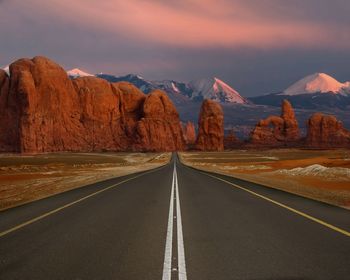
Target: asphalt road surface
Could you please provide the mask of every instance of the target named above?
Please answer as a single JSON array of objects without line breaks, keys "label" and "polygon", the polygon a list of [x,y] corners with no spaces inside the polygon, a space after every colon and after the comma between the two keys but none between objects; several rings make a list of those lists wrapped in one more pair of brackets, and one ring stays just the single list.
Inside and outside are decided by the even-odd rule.
[{"label": "asphalt road surface", "polygon": [[275,279],[295,280],[300,279],[350,279],[350,211],[229,177],[202,172],[182,165],[175,155],[171,163],[155,170],[113,179],[64,193],[19,207],[0,212],[0,279],[122,279],[135,280],[178,279],[182,280]]}]

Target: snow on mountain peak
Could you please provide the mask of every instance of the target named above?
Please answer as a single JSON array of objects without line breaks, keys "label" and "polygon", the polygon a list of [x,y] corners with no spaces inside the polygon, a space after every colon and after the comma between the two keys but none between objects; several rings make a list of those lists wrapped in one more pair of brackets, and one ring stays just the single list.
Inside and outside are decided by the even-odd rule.
[{"label": "snow on mountain peak", "polygon": [[342,83],[338,81],[332,77],[324,73],[315,73],[304,78],[298,81],[285,90],[281,95],[290,95],[290,96],[303,94],[322,93],[328,93],[330,92],[336,94],[340,93],[344,93],[349,87],[350,83]]},{"label": "snow on mountain peak", "polygon": [[6,75],[10,75],[9,65],[6,66],[2,69],[8,74]]},{"label": "snow on mountain peak", "polygon": [[237,91],[221,80],[215,77],[213,78],[208,78],[196,80],[189,83],[189,87],[193,89],[192,98],[201,97],[204,99],[211,99],[218,102],[232,103],[236,103],[243,104],[248,102],[243,98]]},{"label": "snow on mountain peak", "polygon": [[77,68],[73,68],[75,69],[72,69],[68,71],[67,72],[68,76],[76,78],[79,77],[95,76],[93,75],[88,73],[81,70]]}]

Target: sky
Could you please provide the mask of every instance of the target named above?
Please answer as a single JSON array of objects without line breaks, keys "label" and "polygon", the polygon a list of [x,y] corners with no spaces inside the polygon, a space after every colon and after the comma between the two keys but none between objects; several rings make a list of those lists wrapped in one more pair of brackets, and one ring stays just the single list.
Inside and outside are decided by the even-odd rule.
[{"label": "sky", "polygon": [[245,96],[252,96],[281,91],[302,77],[317,72],[326,72],[342,82],[350,80],[350,0],[344,0],[102,0],[25,0],[0,0],[0,66],[5,66],[19,58],[43,55],[52,59],[67,69],[79,68],[90,73],[105,73],[122,75],[130,73],[139,74],[150,80],[172,79],[187,82],[194,79],[215,76],[225,81]]}]

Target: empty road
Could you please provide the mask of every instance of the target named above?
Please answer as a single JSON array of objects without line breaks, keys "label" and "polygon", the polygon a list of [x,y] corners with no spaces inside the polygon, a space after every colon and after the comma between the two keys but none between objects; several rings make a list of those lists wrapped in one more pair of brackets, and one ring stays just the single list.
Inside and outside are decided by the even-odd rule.
[{"label": "empty road", "polygon": [[196,170],[182,165],[174,154],[172,161],[166,166],[150,171],[118,178],[94,184],[1,212],[0,217],[0,279],[122,279],[135,280],[178,279],[182,280],[277,279],[350,279],[350,211],[237,179]]}]

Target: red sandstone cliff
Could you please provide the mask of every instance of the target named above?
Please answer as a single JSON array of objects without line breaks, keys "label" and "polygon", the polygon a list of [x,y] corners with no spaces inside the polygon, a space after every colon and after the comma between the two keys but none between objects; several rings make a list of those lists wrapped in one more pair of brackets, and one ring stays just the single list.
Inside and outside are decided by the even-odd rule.
[{"label": "red sandstone cliff", "polygon": [[22,59],[17,61],[10,66],[10,79],[4,71],[0,71],[0,151],[28,152],[32,153],[62,151],[100,151],[104,150],[119,151],[131,150],[140,151],[172,151],[184,149],[184,141],[177,111],[165,93],[158,91],[154,92],[147,96],[129,83],[119,83],[111,84],[101,79],[94,77],[87,77],[70,80],[64,70],[57,64],[44,57],[36,57],[32,59]]},{"label": "red sandstone cliff", "polygon": [[165,92],[158,90],[153,91],[147,96],[143,105],[143,117],[137,124],[137,133],[135,147],[136,150],[164,151],[169,151],[184,150],[185,146],[185,143],[181,127],[178,113],[175,107]]},{"label": "red sandstone cliff", "polygon": [[282,106],[282,113],[280,117],[276,116],[271,116],[266,119],[259,122],[251,133],[250,140],[251,144],[259,146],[281,146],[294,144],[298,142],[300,138],[300,135],[297,121],[295,117],[294,111],[290,103],[286,100],[284,100]]},{"label": "red sandstone cliff", "polygon": [[335,116],[328,115],[324,115],[320,113],[314,113],[308,122],[308,130],[306,139],[306,143],[307,147],[320,148],[350,147],[350,131],[346,130],[343,126],[342,122],[338,121]]},{"label": "red sandstone cliff", "polygon": [[200,150],[211,151],[222,151],[224,148],[223,140],[224,140],[223,116],[223,112],[221,106],[217,103],[211,100],[204,100],[201,107],[199,119],[199,127],[198,134],[196,142],[196,149]]},{"label": "red sandstone cliff", "polygon": [[[82,124],[79,120],[80,113],[79,100],[74,88],[65,71],[57,64],[43,57],[36,57],[33,59],[21,59],[10,65],[10,87],[8,91],[6,100],[2,99],[1,106],[3,111],[0,121],[0,125],[6,133],[2,134],[1,139],[1,149],[9,151],[26,152],[67,151],[85,149],[84,139],[80,137],[83,133],[83,128]],[[11,138],[11,144],[7,141]],[[6,95],[5,91],[2,95]]]}]

